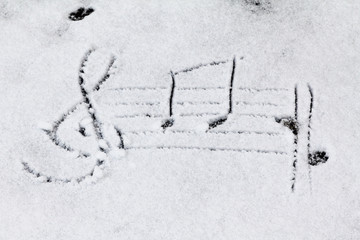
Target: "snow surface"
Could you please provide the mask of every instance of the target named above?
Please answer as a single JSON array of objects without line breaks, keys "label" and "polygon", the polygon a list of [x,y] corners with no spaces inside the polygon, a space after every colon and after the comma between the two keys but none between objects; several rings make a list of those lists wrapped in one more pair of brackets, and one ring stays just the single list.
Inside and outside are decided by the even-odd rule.
[{"label": "snow surface", "polygon": [[[1,162],[0,185],[0,239],[293,239],[360,239],[360,168],[358,140],[360,136],[359,114],[360,110],[360,2],[353,0],[336,1],[310,0],[246,0],[144,1],[116,0],[50,1],[0,0],[0,113],[0,158]],[[329,158],[326,162],[313,166],[308,163],[308,146],[311,152],[324,151]],[[85,17],[69,19],[69,14],[75,14],[80,8],[95,10]],[[298,106],[298,116],[294,115],[295,101]],[[232,107],[229,109],[230,85]],[[169,107],[172,94],[172,113]]]}]

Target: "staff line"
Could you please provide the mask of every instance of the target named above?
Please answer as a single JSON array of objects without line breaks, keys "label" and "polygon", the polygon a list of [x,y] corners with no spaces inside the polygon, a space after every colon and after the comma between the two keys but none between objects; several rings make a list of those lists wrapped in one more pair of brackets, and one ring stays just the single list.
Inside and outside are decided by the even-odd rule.
[{"label": "staff line", "polygon": [[143,130],[135,131],[137,130],[131,131],[123,131],[124,134],[138,135],[155,134],[164,134],[168,133],[177,134],[193,134],[197,135],[202,133],[203,134],[234,134],[241,135],[241,134],[252,135],[252,134],[257,135],[279,136],[284,135],[284,133],[276,132],[265,132],[259,131],[239,130],[211,130],[204,132],[202,132],[194,130],[170,130],[169,128],[169,130],[165,132],[166,133],[154,130]]},{"label": "staff line", "polygon": [[205,147],[185,146],[134,146],[132,147],[125,147],[125,150],[137,150],[141,149],[146,150],[156,149],[161,150],[169,150],[173,149],[184,150],[198,150],[211,151],[232,152],[256,153],[266,154],[287,155],[289,154],[287,152],[272,150],[251,149],[226,148],[212,147]]},{"label": "staff line", "polygon": [[[137,90],[141,91],[156,90],[166,90],[170,88],[168,87],[144,87],[132,86],[130,87],[121,87],[104,89],[104,90],[109,91],[128,91]],[[289,91],[289,89],[285,88],[260,88],[240,87],[236,87],[233,89],[245,91],[252,92],[281,91]],[[208,87],[194,87],[188,86],[190,87],[176,87],[176,90],[185,91],[195,91],[200,90],[198,91],[205,90],[223,90],[227,88],[222,86]],[[176,74],[173,75],[176,76]]]}]

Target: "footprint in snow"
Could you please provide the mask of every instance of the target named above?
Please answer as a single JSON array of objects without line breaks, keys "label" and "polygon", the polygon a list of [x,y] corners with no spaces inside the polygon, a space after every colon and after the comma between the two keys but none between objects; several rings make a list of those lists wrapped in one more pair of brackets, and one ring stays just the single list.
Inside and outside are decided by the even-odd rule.
[{"label": "footprint in snow", "polygon": [[75,11],[70,13],[69,15],[69,19],[73,21],[78,21],[83,19],[87,16],[94,12],[94,9],[92,8],[86,8],[86,9],[82,7],[80,8],[79,9]]}]

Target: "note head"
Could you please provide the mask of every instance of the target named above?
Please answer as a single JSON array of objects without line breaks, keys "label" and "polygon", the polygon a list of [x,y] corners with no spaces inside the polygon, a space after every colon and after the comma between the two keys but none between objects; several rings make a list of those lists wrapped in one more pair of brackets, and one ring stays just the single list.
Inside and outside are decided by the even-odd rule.
[{"label": "note head", "polygon": [[209,126],[207,131],[211,130],[211,129],[215,128],[220,125],[224,124],[227,120],[228,119],[228,115],[224,115],[226,116],[223,116],[210,120],[208,123]]},{"label": "note head", "polygon": [[279,117],[281,118],[275,117],[275,121],[280,124],[281,124],[286,127],[290,129],[294,135],[298,135],[299,127],[299,125],[296,119],[292,118],[294,117],[286,116],[288,117]]},{"label": "note head", "polygon": [[161,126],[162,127],[164,131],[168,128],[173,126],[174,125],[174,121],[176,121],[172,118],[168,118],[168,119],[163,120]]},{"label": "note head", "polygon": [[316,166],[322,163],[326,163],[328,161],[329,157],[325,151],[317,151],[310,153],[308,156],[308,161],[309,165],[314,166]]}]

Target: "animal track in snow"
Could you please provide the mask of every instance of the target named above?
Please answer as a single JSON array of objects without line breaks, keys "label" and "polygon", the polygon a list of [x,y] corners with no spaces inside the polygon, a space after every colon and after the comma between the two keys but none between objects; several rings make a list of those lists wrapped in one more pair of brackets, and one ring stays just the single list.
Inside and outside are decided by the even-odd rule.
[{"label": "animal track in snow", "polygon": [[73,21],[79,21],[83,19],[87,16],[94,12],[94,9],[92,8],[84,8],[82,7],[80,8],[75,11],[70,13],[69,15],[69,19]]}]

